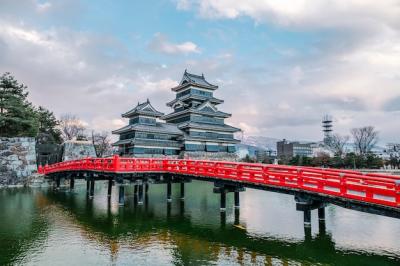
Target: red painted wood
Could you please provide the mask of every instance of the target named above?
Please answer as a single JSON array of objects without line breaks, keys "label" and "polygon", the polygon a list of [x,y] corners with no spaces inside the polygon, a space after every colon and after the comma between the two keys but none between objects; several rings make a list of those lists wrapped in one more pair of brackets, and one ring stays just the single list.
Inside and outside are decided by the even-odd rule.
[{"label": "red painted wood", "polygon": [[58,163],[38,168],[38,172],[46,175],[59,172],[70,171],[93,171],[115,173],[150,172],[158,172],[194,175],[259,184],[295,189],[361,201],[381,205],[400,208],[400,177],[381,174],[365,174],[351,170],[332,169],[264,164],[254,164],[233,162],[171,159],[125,158],[117,156],[109,158],[89,158]]}]

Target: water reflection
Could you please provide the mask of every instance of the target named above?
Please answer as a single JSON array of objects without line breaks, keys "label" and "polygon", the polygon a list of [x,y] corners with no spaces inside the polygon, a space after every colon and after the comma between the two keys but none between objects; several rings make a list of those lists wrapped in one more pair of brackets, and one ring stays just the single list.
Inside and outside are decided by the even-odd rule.
[{"label": "water reflection", "polygon": [[[16,251],[13,258],[7,258],[2,262],[11,262],[25,251],[25,258],[40,264],[51,264],[51,255],[61,254],[60,261],[70,264],[74,262],[81,264],[148,264],[152,265],[223,264],[263,264],[268,265],[285,264],[311,264],[318,263],[336,265],[400,265],[400,246],[389,241],[389,248],[375,247],[373,238],[367,243],[362,243],[348,247],[334,238],[335,234],[341,236],[343,221],[340,217],[348,217],[348,211],[340,208],[330,208],[327,214],[327,225],[323,220],[319,221],[313,216],[313,227],[303,227],[302,214],[286,207],[294,205],[293,199],[279,194],[249,191],[243,197],[242,209],[233,209],[233,198],[227,198],[227,212],[219,212],[219,196],[212,193],[212,187],[209,183],[194,182],[187,186],[185,201],[179,200],[179,186],[173,186],[172,202],[167,202],[166,187],[162,185],[152,185],[145,196],[143,205],[138,204],[138,199],[133,187],[125,187],[125,205],[120,208],[115,187],[112,196],[108,201],[106,184],[96,185],[94,198],[86,197],[85,185],[77,185],[73,193],[66,191],[55,192],[51,190],[37,192],[46,202],[45,207],[32,199],[38,197],[29,192],[20,192],[27,198],[31,197],[31,212],[38,216],[46,209],[44,218],[44,230],[48,243],[41,254],[35,254],[31,251],[37,242]],[[399,221],[384,217],[378,221],[392,229],[394,233],[399,232]],[[373,235],[377,232],[364,220],[364,230],[369,230],[368,234]],[[374,216],[356,213],[358,220],[373,219]],[[360,227],[350,219],[345,227]],[[354,242],[362,240],[364,236],[357,236],[357,229],[354,236]],[[3,223],[0,227],[0,232],[7,231]],[[280,208],[281,216],[273,215]],[[16,215],[10,213],[6,215],[10,219]],[[65,246],[71,247],[66,253]]]}]

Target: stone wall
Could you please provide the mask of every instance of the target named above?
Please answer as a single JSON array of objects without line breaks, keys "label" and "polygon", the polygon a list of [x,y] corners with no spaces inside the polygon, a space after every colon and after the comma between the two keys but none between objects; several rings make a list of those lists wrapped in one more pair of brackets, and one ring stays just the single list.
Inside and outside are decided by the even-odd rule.
[{"label": "stone wall", "polygon": [[239,156],[235,153],[221,152],[190,152],[186,151],[182,153],[182,158],[185,159],[203,160],[224,161],[229,161],[234,162],[239,160]]},{"label": "stone wall", "polygon": [[25,185],[27,181],[33,174],[37,172],[36,158],[35,145],[35,138],[20,137],[22,138],[0,138],[0,186],[9,185]]},{"label": "stone wall", "polygon": [[70,140],[72,141],[67,141],[62,144],[63,153],[62,160],[65,161],[73,160],[90,157],[96,157],[96,154],[95,149],[91,141],[84,141]]}]

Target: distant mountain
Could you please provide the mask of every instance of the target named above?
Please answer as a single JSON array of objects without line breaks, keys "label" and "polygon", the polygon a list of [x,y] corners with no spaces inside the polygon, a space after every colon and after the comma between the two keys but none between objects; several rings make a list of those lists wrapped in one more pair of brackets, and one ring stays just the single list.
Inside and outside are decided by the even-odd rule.
[{"label": "distant mountain", "polygon": [[243,136],[241,143],[242,144],[259,148],[266,150],[271,150],[276,151],[277,147],[276,148],[276,143],[281,140],[280,139],[268,137],[260,136]]}]

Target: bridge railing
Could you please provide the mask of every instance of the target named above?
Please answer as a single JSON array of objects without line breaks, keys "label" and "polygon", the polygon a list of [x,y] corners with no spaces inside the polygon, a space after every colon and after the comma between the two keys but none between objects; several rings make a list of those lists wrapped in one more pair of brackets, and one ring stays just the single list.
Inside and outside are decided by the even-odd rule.
[{"label": "bridge railing", "polygon": [[220,179],[285,188],[350,199],[394,207],[400,207],[400,177],[381,174],[365,174],[351,170],[332,169],[278,165],[198,160],[190,160],[154,158],[122,158],[118,156],[108,158],[88,158],[70,161],[39,167],[39,171],[44,174],[72,171],[92,171],[117,173],[148,172],[162,172],[209,177]]}]

